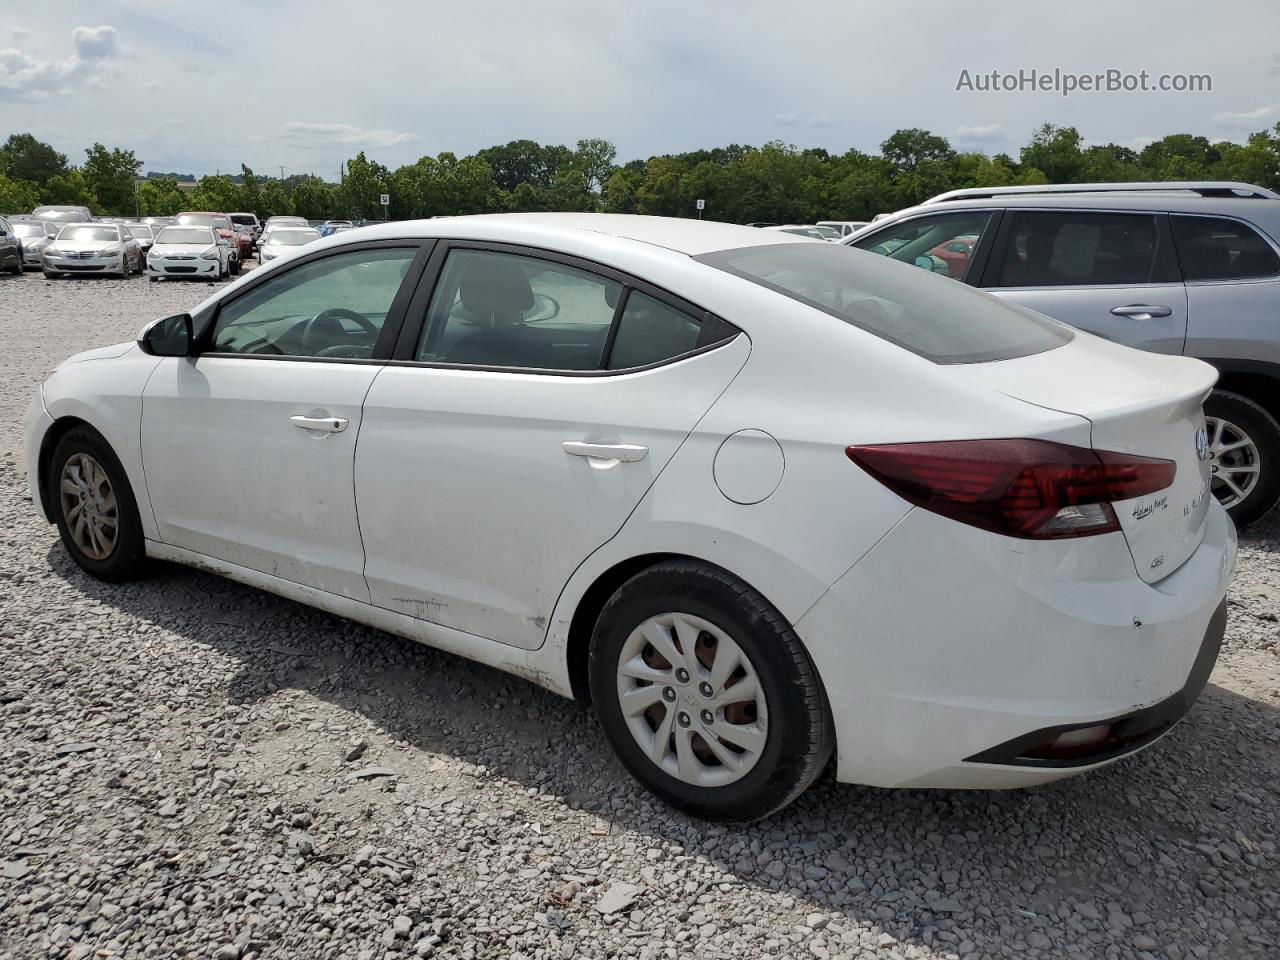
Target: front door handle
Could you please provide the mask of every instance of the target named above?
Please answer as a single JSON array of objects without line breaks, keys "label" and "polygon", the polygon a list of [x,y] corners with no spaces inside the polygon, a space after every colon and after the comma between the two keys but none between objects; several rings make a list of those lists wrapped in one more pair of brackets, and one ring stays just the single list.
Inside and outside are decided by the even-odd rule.
[{"label": "front door handle", "polygon": [[295,426],[303,429],[335,433],[339,433],[345,430],[350,422],[346,419],[331,417],[309,417],[308,416],[290,416],[291,423]]},{"label": "front door handle", "polygon": [[1126,317],[1142,320],[1146,320],[1158,317],[1169,317],[1173,311],[1170,307],[1161,305],[1152,305],[1132,304],[1134,305],[1119,306],[1112,308],[1110,312],[1115,316]]},{"label": "front door handle", "polygon": [[637,462],[643,460],[649,449],[645,446],[630,444],[604,444],[574,441],[564,441],[561,446],[565,453],[575,456],[604,460],[613,460],[625,462]]}]

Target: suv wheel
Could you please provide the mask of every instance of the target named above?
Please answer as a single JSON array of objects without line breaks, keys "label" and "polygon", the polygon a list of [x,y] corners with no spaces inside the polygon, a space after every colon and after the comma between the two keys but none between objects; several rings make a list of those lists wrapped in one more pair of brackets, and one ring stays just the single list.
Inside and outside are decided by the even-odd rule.
[{"label": "suv wheel", "polygon": [[718,820],[750,821],[765,817],[796,799],[823,770],[834,748],[834,722],[817,671],[790,625],[756,590],[720,569],[692,561],[669,561],[642,571],[618,589],[602,610],[593,634],[589,667],[591,692],[604,732],[624,765],[639,782],[668,802],[696,816]]},{"label": "suv wheel", "polygon": [[1210,443],[1211,491],[1229,512],[1238,528],[1252,523],[1268,512],[1280,498],[1280,425],[1263,407],[1243,395],[1215,389],[1205,404],[1206,424]]}]

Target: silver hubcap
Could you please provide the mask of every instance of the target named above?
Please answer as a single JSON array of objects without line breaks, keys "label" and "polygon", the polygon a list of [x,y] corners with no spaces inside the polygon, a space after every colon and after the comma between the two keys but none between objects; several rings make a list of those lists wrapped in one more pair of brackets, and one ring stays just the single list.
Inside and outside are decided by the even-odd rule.
[{"label": "silver hubcap", "polygon": [[1259,478],[1260,462],[1257,447],[1244,430],[1227,420],[1206,416],[1206,425],[1210,441],[1211,490],[1224,507],[1229,508],[1236,506],[1246,498],[1256,486]]},{"label": "silver hubcap", "polygon": [[68,532],[78,548],[92,560],[105,560],[115,548],[118,535],[118,508],[115,493],[105,471],[92,455],[77,453],[67,459],[60,480],[61,507]]},{"label": "silver hubcap", "polygon": [[710,787],[733,783],[751,770],[759,759],[769,735],[767,703],[756,670],[740,647],[719,627],[698,617],[681,613],[667,613],[647,619],[634,630],[622,648],[617,669],[617,691],[622,712],[633,737],[650,760],[670,775],[690,785]]}]

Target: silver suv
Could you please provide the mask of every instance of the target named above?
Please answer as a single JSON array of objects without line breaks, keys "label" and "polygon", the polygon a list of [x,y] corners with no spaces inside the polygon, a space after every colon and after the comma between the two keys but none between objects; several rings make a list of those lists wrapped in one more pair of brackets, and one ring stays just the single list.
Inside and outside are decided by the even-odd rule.
[{"label": "silver suv", "polygon": [[949,276],[1103,337],[1151,351],[1198,357],[1221,371],[1217,387],[1205,404],[1212,458],[1213,491],[1241,527],[1259,518],[1280,500],[1280,244],[1280,194],[1249,184],[1214,182],[1088,184],[967,189],[949,192],[880,220],[841,242]]}]

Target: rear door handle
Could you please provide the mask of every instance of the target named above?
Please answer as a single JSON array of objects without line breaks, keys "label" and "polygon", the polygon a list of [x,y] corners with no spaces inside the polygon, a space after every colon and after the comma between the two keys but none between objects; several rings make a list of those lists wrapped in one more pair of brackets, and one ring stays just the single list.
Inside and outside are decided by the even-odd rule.
[{"label": "rear door handle", "polygon": [[346,419],[331,417],[309,417],[308,416],[290,416],[291,423],[295,426],[303,429],[335,433],[339,433],[345,430],[350,422]]},{"label": "rear door handle", "polygon": [[565,453],[575,456],[604,460],[615,460],[625,462],[637,462],[643,460],[649,451],[646,446],[630,444],[603,444],[575,441],[564,441],[561,446]]},{"label": "rear door handle", "polygon": [[1113,315],[1143,320],[1159,317],[1169,317],[1173,311],[1169,306],[1133,304],[1134,305],[1118,306],[1111,309]]}]

